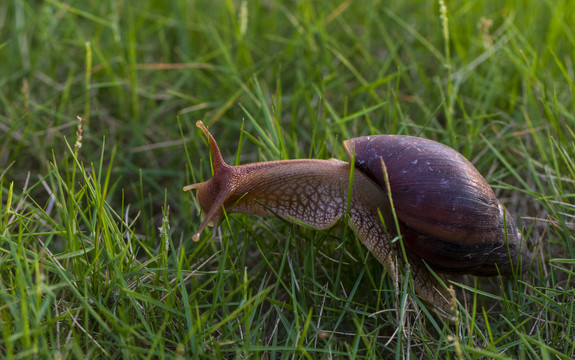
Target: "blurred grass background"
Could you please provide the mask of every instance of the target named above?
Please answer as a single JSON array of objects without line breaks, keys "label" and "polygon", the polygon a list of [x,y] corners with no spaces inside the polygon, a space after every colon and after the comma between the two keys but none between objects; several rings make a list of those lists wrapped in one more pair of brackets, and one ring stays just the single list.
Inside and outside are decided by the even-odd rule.
[{"label": "blurred grass background", "polygon": [[[570,1],[351,1],[326,2],[314,1],[103,1],[11,0],[0,3],[0,326],[0,353],[9,358],[47,357],[58,358],[329,358],[574,358],[575,352],[573,269],[575,216],[574,73],[573,65],[575,12]],[[194,121],[203,119],[219,142],[225,158],[232,163],[291,158],[346,158],[340,141],[355,136],[383,133],[420,135],[452,146],[473,162],[519,222],[533,244],[537,257],[527,273],[517,278],[452,278],[461,303],[457,324],[448,325],[421,306],[407,283],[396,293],[382,269],[344,226],[321,233],[276,220],[234,214],[225,220],[214,241],[206,232],[198,244],[190,239],[200,221],[196,204],[182,186],[210,178],[209,150]]]}]

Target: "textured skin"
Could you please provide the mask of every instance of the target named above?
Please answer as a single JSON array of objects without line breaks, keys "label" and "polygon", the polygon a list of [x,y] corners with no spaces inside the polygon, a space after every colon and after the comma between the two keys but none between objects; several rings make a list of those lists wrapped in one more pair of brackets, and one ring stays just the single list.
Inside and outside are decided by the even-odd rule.
[{"label": "textured skin", "polygon": [[[329,229],[345,214],[349,202],[349,220],[352,228],[360,240],[393,278],[395,283],[399,281],[393,255],[391,242],[394,223],[390,210],[387,194],[375,183],[359,171],[354,171],[352,193],[348,198],[350,167],[348,163],[332,160],[287,160],[258,163],[239,166],[225,166],[223,171],[215,173],[213,178],[198,187],[197,200],[205,213],[212,213],[219,218],[222,211],[214,212],[213,207],[221,208],[220,204],[210,200],[220,198],[219,194],[226,193],[224,207],[228,213],[243,213],[268,216],[279,216],[289,221],[296,221],[318,229]],[[449,305],[447,292],[427,270],[421,262],[411,262],[416,293],[426,302],[443,314]],[[215,197],[205,191],[219,190]],[[220,174],[225,174],[225,180],[220,178]],[[383,224],[378,214],[383,218]]]}]

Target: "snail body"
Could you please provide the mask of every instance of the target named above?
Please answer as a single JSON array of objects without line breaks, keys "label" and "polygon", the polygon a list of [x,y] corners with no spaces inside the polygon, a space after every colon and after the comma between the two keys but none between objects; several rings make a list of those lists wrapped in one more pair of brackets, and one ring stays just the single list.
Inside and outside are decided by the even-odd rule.
[{"label": "snail body", "polygon": [[426,265],[440,273],[484,275],[510,274],[531,256],[523,237],[506,209],[499,203],[490,187],[474,166],[459,153],[445,145],[423,138],[395,135],[382,135],[359,137],[344,141],[344,147],[353,164],[337,160],[318,160],[310,159],[261,162],[236,166],[225,164],[215,139],[199,120],[196,124],[204,132],[211,146],[214,176],[210,180],[184,187],[184,191],[197,189],[196,198],[204,214],[204,219],[193,239],[197,240],[207,225],[217,225],[225,213],[243,213],[274,216],[303,223],[318,229],[328,229],[347,213],[351,226],[360,240],[383,265],[391,276],[397,281],[396,257],[401,261],[398,242],[393,240],[400,233],[412,271],[415,291],[419,297],[441,314],[449,313],[450,294],[429,271]]}]

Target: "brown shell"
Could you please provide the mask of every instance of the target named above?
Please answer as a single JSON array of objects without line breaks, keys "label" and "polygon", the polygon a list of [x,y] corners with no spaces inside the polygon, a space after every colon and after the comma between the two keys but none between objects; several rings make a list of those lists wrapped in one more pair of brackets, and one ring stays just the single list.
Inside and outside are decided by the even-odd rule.
[{"label": "brown shell", "polygon": [[[410,253],[421,258],[438,271],[453,273],[470,273],[478,275],[491,275],[498,273],[498,268],[509,267],[509,248],[505,246],[507,237],[514,253],[521,236],[512,219],[500,205],[491,188],[474,166],[458,152],[447,146],[431,140],[416,137],[393,135],[378,135],[351,139],[343,143],[351,159],[355,148],[355,166],[382,187],[385,188],[383,162],[387,170],[394,207],[401,225],[404,242]],[[506,238],[502,221],[504,211],[509,234]]]}]

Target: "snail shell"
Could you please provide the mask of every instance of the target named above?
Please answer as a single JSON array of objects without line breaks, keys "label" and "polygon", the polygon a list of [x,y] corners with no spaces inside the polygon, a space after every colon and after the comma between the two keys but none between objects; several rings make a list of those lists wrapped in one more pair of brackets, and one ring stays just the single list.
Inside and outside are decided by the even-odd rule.
[{"label": "snail shell", "polygon": [[530,259],[525,240],[508,211],[499,203],[489,185],[473,165],[457,151],[443,144],[423,138],[397,135],[378,135],[355,138],[343,142],[350,159],[355,151],[355,166],[380,186],[387,188],[383,171],[387,171],[393,203],[400,224],[404,242],[409,251],[422,259],[435,270],[443,273],[483,275],[509,274],[521,259]]}]

